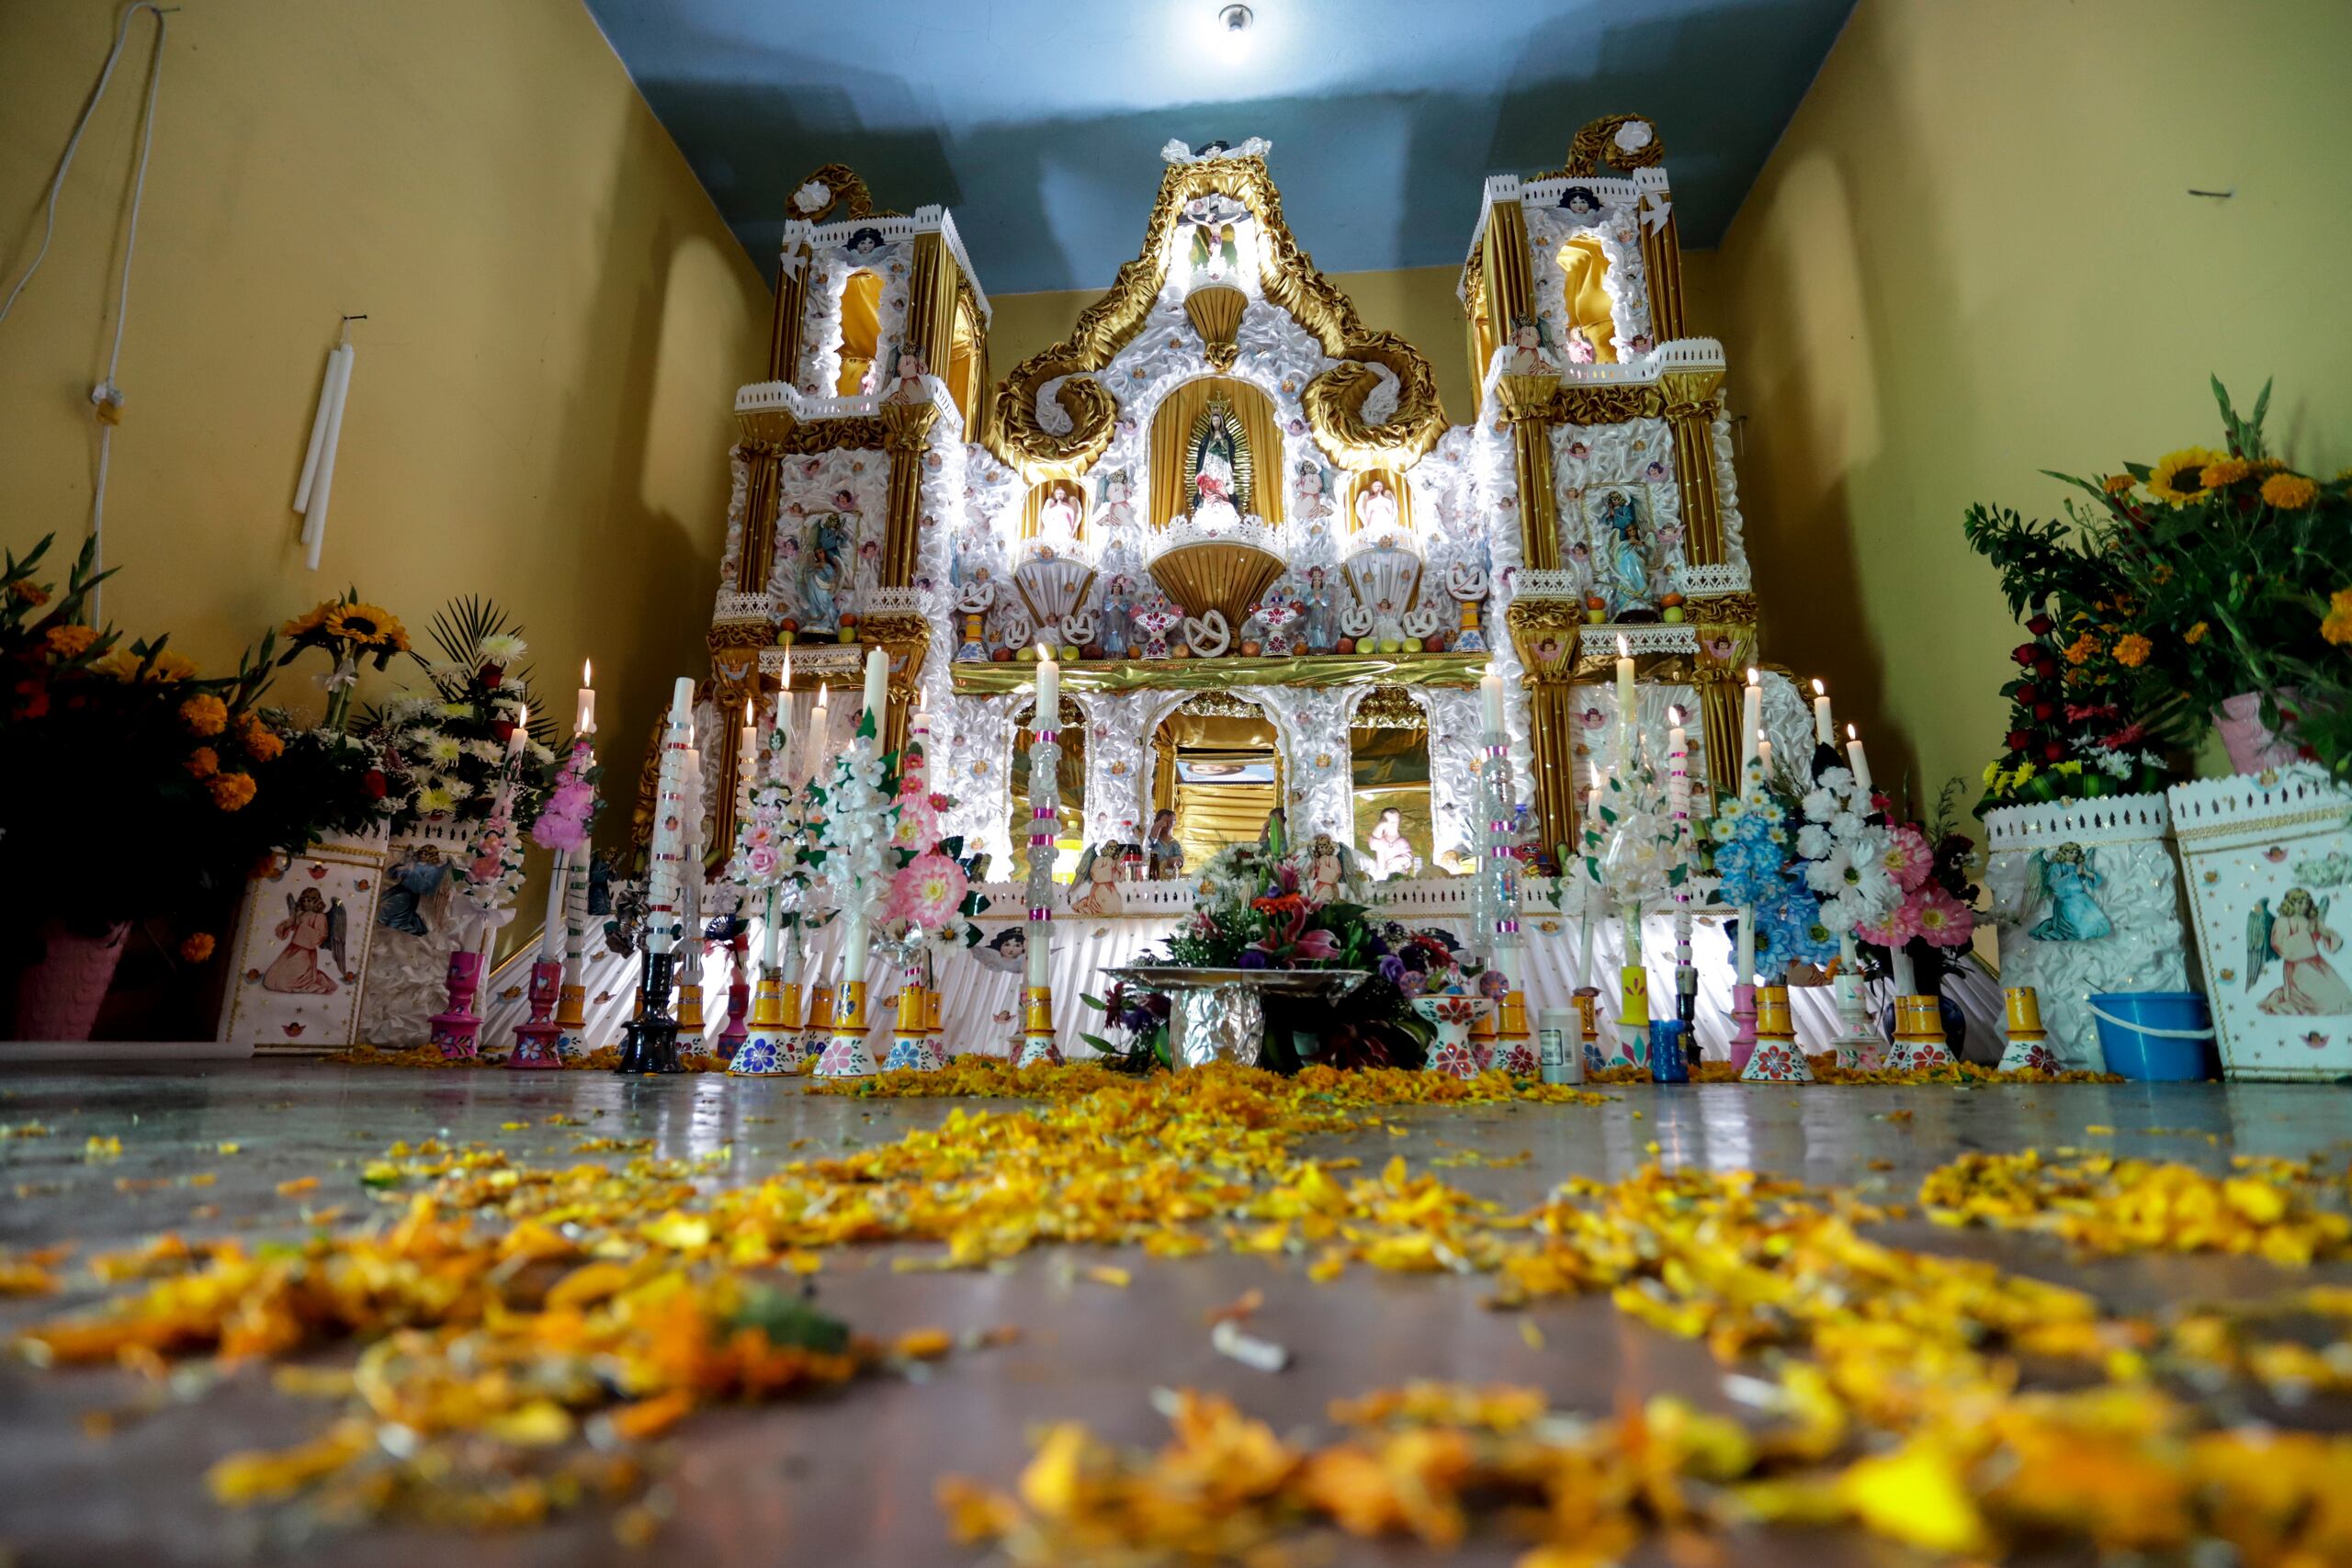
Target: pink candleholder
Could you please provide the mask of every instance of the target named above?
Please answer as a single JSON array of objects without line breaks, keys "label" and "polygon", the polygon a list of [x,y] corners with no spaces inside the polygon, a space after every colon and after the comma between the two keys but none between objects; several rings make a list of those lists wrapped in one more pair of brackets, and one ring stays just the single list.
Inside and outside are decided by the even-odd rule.
[{"label": "pink candleholder", "polygon": [[1729,1059],[1735,1072],[1744,1071],[1757,1046],[1757,1010],[1754,984],[1735,985],[1732,1015],[1736,1025],[1729,1042]]},{"label": "pink candleholder", "polygon": [[558,1041],[564,1029],[553,1017],[562,988],[563,965],[560,961],[534,961],[530,974],[528,996],[530,1018],[516,1027],[514,1045],[506,1061],[510,1069],[560,1069],[562,1065]]},{"label": "pink candleholder", "polygon": [[469,1059],[478,1055],[481,1019],[470,1008],[481,981],[482,954],[461,949],[449,954],[447,976],[447,1009],[432,1016],[430,1043],[450,1059]]},{"label": "pink candleholder", "polygon": [[749,1036],[748,1021],[752,993],[748,962],[748,927],[737,931],[729,943],[731,958],[731,976],[727,996],[726,1021],[717,1042],[718,1056],[729,1060]]}]

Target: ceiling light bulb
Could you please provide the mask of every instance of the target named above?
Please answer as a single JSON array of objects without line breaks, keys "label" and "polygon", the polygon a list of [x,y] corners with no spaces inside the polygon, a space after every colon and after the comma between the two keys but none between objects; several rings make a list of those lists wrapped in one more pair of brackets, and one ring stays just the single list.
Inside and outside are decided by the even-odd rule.
[{"label": "ceiling light bulb", "polygon": [[1229,60],[1238,60],[1250,51],[1249,35],[1254,20],[1254,14],[1247,4],[1230,4],[1217,13],[1217,39],[1222,53]]}]

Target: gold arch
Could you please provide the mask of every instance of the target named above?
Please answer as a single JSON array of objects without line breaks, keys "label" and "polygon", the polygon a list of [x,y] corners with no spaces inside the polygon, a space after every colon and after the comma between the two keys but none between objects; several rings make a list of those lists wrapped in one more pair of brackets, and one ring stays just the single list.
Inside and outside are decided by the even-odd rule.
[{"label": "gold arch", "polygon": [[880,276],[868,269],[853,272],[843,281],[841,300],[841,325],[840,371],[837,377],[835,396],[856,396],[865,389],[865,379],[878,351]]},{"label": "gold arch", "polygon": [[1237,378],[1205,376],[1174,389],[1153,413],[1148,458],[1148,522],[1160,528],[1186,512],[1191,482],[1191,454],[1194,431],[1214,404],[1221,399],[1240,428],[1243,464],[1237,466],[1237,490],[1249,498],[1242,509],[1274,523],[1283,516],[1281,491],[1282,440],[1277,413],[1271,399],[1256,386]]},{"label": "gold arch", "polygon": [[1355,510],[1356,500],[1375,478],[1384,480],[1396,502],[1398,524],[1408,530],[1412,525],[1412,501],[1411,487],[1401,473],[1385,468],[1374,468],[1357,473],[1350,479],[1345,498],[1346,534],[1361,531]]},{"label": "gold arch", "polygon": [[[1347,295],[1323,277],[1292,237],[1283,218],[1280,197],[1262,159],[1255,156],[1171,165],[1163,177],[1139,255],[1123,264],[1111,289],[1082,312],[1070,336],[1018,365],[994,393],[989,446],[994,454],[1032,479],[1081,474],[1099,458],[1111,442],[1118,404],[1113,392],[1094,378],[1141,329],[1163,283],[1169,238],[1185,204],[1204,194],[1222,193],[1242,203],[1257,220],[1264,238],[1260,280],[1264,297],[1315,335],[1324,355],[1342,362],[1311,380],[1302,394],[1306,415],[1325,450],[1344,468],[1410,467],[1434,445],[1445,427],[1430,364],[1394,333],[1367,331]],[[1362,418],[1362,405],[1378,383],[1374,364],[1389,368],[1398,382],[1397,409],[1387,422],[1374,426]],[[1049,432],[1036,418],[1039,389],[1063,377],[1054,400],[1071,423],[1067,433]]]},{"label": "gold arch", "polygon": [[1573,236],[1562,244],[1554,259],[1561,271],[1566,317],[1562,329],[1581,328],[1594,349],[1597,363],[1617,363],[1613,306],[1605,286],[1610,261],[1598,238],[1588,232]]}]

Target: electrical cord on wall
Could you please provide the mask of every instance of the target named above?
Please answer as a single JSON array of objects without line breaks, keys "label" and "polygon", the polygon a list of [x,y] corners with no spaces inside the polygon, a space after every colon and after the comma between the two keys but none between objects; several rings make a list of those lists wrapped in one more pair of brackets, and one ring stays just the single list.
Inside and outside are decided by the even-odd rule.
[{"label": "electrical cord on wall", "polygon": [[[0,305],[0,323],[4,323],[48,253],[53,235],[57,201],[81,141],[102,100],[127,40],[130,24],[141,10],[153,14],[156,26],[148,87],[141,113],[141,130],[115,310],[115,327],[106,373],[89,393],[100,423],[99,448],[94,485],[90,529],[94,568],[104,569],[103,518],[112,431],[120,419],[124,399],[116,380],[127,317],[130,276],[153,135],[169,10],[148,0],[138,0],[124,10],[112,45],[89,99],[66,144],[46,197],[42,238],[33,257]],[[102,586],[92,590],[89,614],[94,624],[100,620]]]}]

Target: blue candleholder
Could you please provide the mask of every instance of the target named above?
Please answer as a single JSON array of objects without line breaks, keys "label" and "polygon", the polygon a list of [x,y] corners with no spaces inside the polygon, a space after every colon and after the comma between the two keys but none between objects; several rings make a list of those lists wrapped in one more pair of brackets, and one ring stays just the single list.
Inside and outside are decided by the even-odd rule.
[{"label": "blue candleholder", "polygon": [[1652,1081],[1660,1084],[1690,1082],[1690,1068],[1683,1048],[1689,1026],[1677,1020],[1653,1020],[1649,1026],[1648,1058],[1647,1065]]}]

